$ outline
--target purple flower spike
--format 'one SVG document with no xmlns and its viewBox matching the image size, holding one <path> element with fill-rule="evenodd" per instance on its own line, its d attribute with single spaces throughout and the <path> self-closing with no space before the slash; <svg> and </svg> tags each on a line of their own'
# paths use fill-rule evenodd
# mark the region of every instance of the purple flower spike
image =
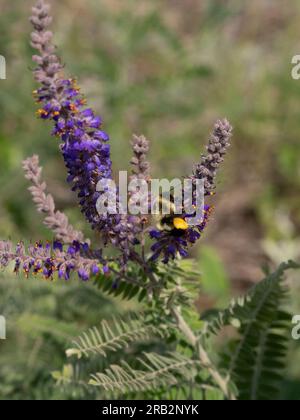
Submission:
<svg viewBox="0 0 300 420">
<path fill-rule="evenodd" d="M 112 165 L 110 157 L 110 148 L 108 144 L 109 136 L 102 128 L 102 118 L 95 115 L 93 109 L 84 107 L 86 102 L 80 93 L 80 89 L 74 79 L 66 79 L 62 77 L 62 66 L 59 59 L 55 53 L 55 48 L 52 42 L 53 34 L 47 29 L 52 19 L 49 15 L 49 6 L 45 4 L 43 0 L 39 0 L 33 10 L 31 21 L 34 28 L 31 38 L 31 46 L 38 50 L 38 55 L 33 56 L 33 60 L 38 64 L 34 71 L 35 79 L 42 86 L 33 93 L 40 106 L 37 115 L 43 119 L 54 121 L 53 134 L 62 140 L 61 150 L 68 173 L 67 179 L 72 185 L 72 190 L 77 192 L 82 212 L 94 230 L 102 231 L 104 242 L 109 241 L 116 246 L 128 257 L 130 247 L 137 243 L 132 224 L 128 222 L 127 217 L 118 217 L 107 215 L 99 215 L 96 206 L 98 196 L 96 189 L 98 182 L 103 178 L 112 179 Z"/>
<path fill-rule="evenodd" d="M 57 246 L 57 242 L 44 246 L 40 241 L 33 245 L 29 245 L 27 251 L 22 243 L 18 244 L 15 250 L 12 249 L 12 245 L 8 242 L 0 241 L 0 267 L 4 267 L 14 260 L 15 264 L 14 271 L 17 275 L 22 270 L 27 278 L 31 274 L 41 274 L 47 279 L 53 279 L 56 275 L 61 279 L 69 280 L 72 273 L 77 273 L 80 279 L 85 281 L 89 280 L 90 275 L 95 275 L 100 271 L 99 264 L 99 260 L 100 256 L 94 255 L 91 259 L 83 254 L 81 245 L 76 253 L 76 242 L 73 247 L 74 252 L 69 253 L 70 247 L 66 253 L 61 245 Z"/>
</svg>

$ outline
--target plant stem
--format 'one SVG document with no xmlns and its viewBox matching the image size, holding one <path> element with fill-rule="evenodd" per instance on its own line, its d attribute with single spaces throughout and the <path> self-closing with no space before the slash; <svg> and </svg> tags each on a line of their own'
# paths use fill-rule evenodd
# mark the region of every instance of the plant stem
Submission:
<svg viewBox="0 0 300 420">
<path fill-rule="evenodd" d="M 182 316 L 180 312 L 179 308 L 172 308 L 171 310 L 174 317 L 176 321 L 178 327 L 191 344 L 196 350 L 201 363 L 207 368 L 210 374 L 225 396 L 229 400 L 235 400 L 235 396 L 234 396 L 229 389 L 227 380 L 223 378 L 213 365 L 207 353 L 191 329 Z"/>
<path fill-rule="evenodd" d="M 236 399 L 232 392 L 229 389 L 228 384 L 228 380 L 222 377 L 213 365 L 207 353 L 191 329 L 182 316 L 179 308 L 172 307 L 171 311 L 181 332 L 182 332 L 191 344 L 195 349 L 198 355 L 201 364 L 205 366 L 208 370 L 210 374 L 223 393 L 225 397 L 229 400 L 234 400 Z M 143 260 L 137 253 L 134 253 L 134 259 L 145 271 L 153 286 L 157 281 L 151 271 Z"/>
</svg>

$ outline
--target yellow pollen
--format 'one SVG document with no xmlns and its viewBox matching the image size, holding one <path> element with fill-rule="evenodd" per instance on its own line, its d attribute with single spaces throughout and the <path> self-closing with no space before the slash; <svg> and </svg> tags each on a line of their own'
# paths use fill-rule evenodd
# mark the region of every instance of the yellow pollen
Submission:
<svg viewBox="0 0 300 420">
<path fill-rule="evenodd" d="M 184 219 L 177 217 L 175 219 L 174 217 L 173 223 L 175 228 L 178 229 L 183 230 L 187 230 L 189 226 L 188 226 L 187 222 Z"/>
<path fill-rule="evenodd" d="M 74 104 L 70 104 L 70 110 L 74 112 L 78 111 L 77 110 L 76 106 Z"/>
<path fill-rule="evenodd" d="M 37 115 L 41 116 L 42 115 L 48 116 L 47 115 L 49 114 L 43 109 L 38 109 L 37 111 Z"/>
</svg>

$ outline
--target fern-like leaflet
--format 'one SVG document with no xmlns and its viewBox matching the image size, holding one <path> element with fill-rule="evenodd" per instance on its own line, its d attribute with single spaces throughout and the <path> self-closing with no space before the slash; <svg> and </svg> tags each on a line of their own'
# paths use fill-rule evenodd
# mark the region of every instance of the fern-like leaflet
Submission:
<svg viewBox="0 0 300 420">
<path fill-rule="evenodd" d="M 120 365 L 111 365 L 105 372 L 101 372 L 91 375 L 92 378 L 90 382 L 91 385 L 102 387 L 106 392 L 113 392 L 114 397 L 118 393 L 119 395 L 131 393 L 138 393 L 163 387 L 166 388 L 176 385 L 180 379 L 184 378 L 184 380 L 192 379 L 195 375 L 197 371 L 198 361 L 191 359 L 177 353 L 171 353 L 166 356 L 163 356 L 156 353 L 144 353 L 142 357 L 137 359 L 142 369 L 134 369 L 125 362 L 121 362 Z"/>
<path fill-rule="evenodd" d="M 141 315 L 132 314 L 127 316 L 125 320 L 121 318 L 115 318 L 110 322 L 103 320 L 99 328 L 93 327 L 89 331 L 84 333 L 75 341 L 72 343 L 76 346 L 66 351 L 68 357 L 75 355 L 79 358 L 83 356 L 89 356 L 89 354 L 98 354 L 103 357 L 107 357 L 108 353 L 112 351 L 114 352 L 127 347 L 132 343 L 138 342 L 143 340 L 147 340 L 152 337 L 166 337 L 168 334 L 166 328 L 163 326 L 159 328 L 152 325 L 145 324 L 140 322 L 139 318 Z"/>
<path fill-rule="evenodd" d="M 203 336 L 209 333 L 217 333 L 223 326 L 232 325 L 238 329 L 240 338 L 232 342 L 228 353 L 224 355 L 224 359 L 227 372 L 227 380 L 234 382 L 239 392 L 239 398 L 247 400 L 276 399 L 283 375 L 284 361 L 287 350 L 287 343 L 291 322 L 291 315 L 282 309 L 286 296 L 286 289 L 283 283 L 285 271 L 291 268 L 299 268 L 298 264 L 290 261 L 280 265 L 276 271 L 266 277 L 263 281 L 256 285 L 242 298 L 232 301 L 228 309 L 221 311 L 207 323 Z"/>
</svg>

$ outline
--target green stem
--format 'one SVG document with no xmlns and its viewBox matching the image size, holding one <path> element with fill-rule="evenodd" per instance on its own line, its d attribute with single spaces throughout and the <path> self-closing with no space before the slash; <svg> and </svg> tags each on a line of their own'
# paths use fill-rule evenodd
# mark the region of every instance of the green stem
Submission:
<svg viewBox="0 0 300 420">
<path fill-rule="evenodd" d="M 176 321 L 178 327 L 182 333 L 187 339 L 190 343 L 195 349 L 202 365 L 204 365 L 216 383 L 224 394 L 225 397 L 229 400 L 235 400 L 235 397 L 229 389 L 227 379 L 223 378 L 213 365 L 207 353 L 191 329 L 182 316 L 179 308 L 172 308 L 171 310 L 174 317 Z"/>
<path fill-rule="evenodd" d="M 207 353 L 191 329 L 182 316 L 179 308 L 172 307 L 171 311 L 176 321 L 177 325 L 180 330 L 195 349 L 200 360 L 201 364 L 205 366 L 212 377 L 223 393 L 225 397 L 229 400 L 235 400 L 236 398 L 229 389 L 228 384 L 228 380 L 222 377 L 213 365 Z M 142 267 L 143 267 L 153 286 L 157 281 L 152 272 L 144 262 L 142 258 L 136 253 L 134 253 L 134 257 L 137 263 Z"/>
</svg>

